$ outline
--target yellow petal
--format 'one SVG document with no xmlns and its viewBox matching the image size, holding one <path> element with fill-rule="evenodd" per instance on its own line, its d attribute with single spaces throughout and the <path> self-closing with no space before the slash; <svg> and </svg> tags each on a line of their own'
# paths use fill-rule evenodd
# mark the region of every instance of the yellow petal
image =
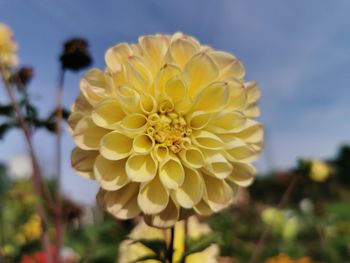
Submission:
<svg viewBox="0 0 350 263">
<path fill-rule="evenodd" d="M 263 141 L 263 138 L 264 132 L 262 124 L 252 120 L 248 120 L 244 126 L 244 128 L 240 131 L 236 133 L 235 134 L 236 137 L 248 143 L 259 143 Z"/>
<path fill-rule="evenodd" d="M 165 84 L 172 78 L 176 76 L 180 76 L 181 74 L 181 70 L 178 66 L 170 64 L 165 64 L 159 71 L 155 79 L 154 85 L 155 87 L 155 93 L 158 98 L 164 93 Z"/>
<path fill-rule="evenodd" d="M 126 66 L 128 83 L 139 92 L 144 92 L 149 91 L 152 79 L 152 75 L 144 64 L 141 58 L 140 58 L 136 56 L 129 56 L 128 59 Z"/>
<path fill-rule="evenodd" d="M 168 192 L 161 182 L 158 175 L 151 182 L 142 184 L 140 190 L 138 197 L 138 202 L 139 206 L 144 213 L 147 214 L 157 214 L 164 210 L 166 207 L 168 203 L 169 199 L 169 194 Z"/>
<path fill-rule="evenodd" d="M 214 151 L 208 151 L 204 150 L 203 152 L 205 156 L 205 160 L 206 164 L 204 168 L 208 173 L 209 174 L 220 179 L 223 179 L 229 176 L 232 172 L 233 171 L 233 167 L 230 163 L 221 153 Z"/>
<path fill-rule="evenodd" d="M 161 181 L 164 185 L 165 186 L 170 189 L 176 189 L 180 187 L 183 183 L 184 181 L 184 169 L 179 159 L 175 156 L 170 156 L 170 158 L 161 163 L 159 169 L 159 176 Z"/>
<path fill-rule="evenodd" d="M 247 93 L 243 83 L 235 79 L 228 79 L 227 83 L 229 90 L 230 95 L 229 96 L 228 103 L 226 107 L 227 110 L 239 110 L 247 106 Z"/>
<path fill-rule="evenodd" d="M 72 150 L 71 157 L 71 165 L 80 176 L 90 179 L 95 179 L 94 173 L 93 170 L 93 166 L 96 158 L 98 154 L 98 151 L 85 151 L 77 147 Z"/>
<path fill-rule="evenodd" d="M 159 69 L 160 67 L 161 65 L 162 67 L 164 57 L 166 53 L 168 47 L 168 43 L 167 39 L 155 36 L 148 35 L 150 36 L 143 36 L 139 38 L 139 43 L 142 48 L 148 56 Z"/>
<path fill-rule="evenodd" d="M 165 146 L 160 144 L 157 144 L 154 149 L 153 154 L 154 152 L 154 155 L 159 162 L 163 162 L 164 160 L 169 158 L 169 151 L 168 147 Z"/>
<path fill-rule="evenodd" d="M 261 94 L 260 90 L 256 82 L 257 81 L 252 81 L 244 84 L 245 90 L 246 88 L 247 96 L 247 101 L 249 104 L 257 102 L 260 98 Z"/>
<path fill-rule="evenodd" d="M 174 106 L 175 110 L 178 114 L 183 115 L 187 114 L 192 107 L 193 103 L 193 101 L 192 99 L 188 97 L 184 97 L 184 98 L 178 101 Z"/>
<path fill-rule="evenodd" d="M 126 86 L 120 86 L 116 88 L 116 94 L 121 105 L 124 111 L 127 112 L 134 113 L 141 112 L 140 105 L 140 96 L 138 92 L 134 89 L 130 87 Z"/>
<path fill-rule="evenodd" d="M 71 111 L 73 112 L 90 113 L 93 108 L 89 102 L 87 100 L 81 92 L 71 107 Z"/>
<path fill-rule="evenodd" d="M 158 214 L 149 216 L 145 216 L 145 222 L 148 224 L 158 228 L 162 228 L 162 229 L 171 227 L 175 225 L 179 218 L 179 207 L 173 202 L 171 198 L 170 198 L 168 203 L 166 207 L 163 211 Z"/>
<path fill-rule="evenodd" d="M 258 157 L 260 153 L 261 152 L 255 149 L 251 146 L 244 143 L 240 141 L 234 141 L 228 145 L 226 150 L 225 150 L 227 154 L 227 158 L 231 161 L 251 162 L 256 160 Z"/>
<path fill-rule="evenodd" d="M 94 106 L 98 103 L 103 99 L 113 94 L 113 89 L 112 91 L 113 84 L 112 79 L 106 74 L 102 71 L 98 69 L 92 69 L 85 74 L 82 79 L 80 83 L 80 88 L 81 92 L 89 103 Z"/>
<path fill-rule="evenodd" d="M 202 216 L 207 216 L 213 214 L 214 212 L 206 202 L 202 199 L 194 208 L 195 212 Z"/>
<path fill-rule="evenodd" d="M 198 171 L 193 169 L 184 168 L 185 174 L 185 179 L 181 187 L 176 190 L 174 190 L 172 195 L 177 202 L 183 207 L 189 209 L 196 205 L 202 199 L 204 187 L 203 179 L 202 178 Z"/>
<path fill-rule="evenodd" d="M 218 66 L 220 73 L 220 79 L 224 79 L 228 78 L 233 77 L 237 79 L 243 79 L 245 75 L 245 71 L 244 67 L 240 61 L 237 58 L 230 54 L 226 52 L 218 51 L 213 51 L 215 52 L 210 52 L 210 55 Z"/>
<path fill-rule="evenodd" d="M 117 72 L 121 70 L 121 65 L 126 63 L 127 59 L 132 53 L 131 49 L 127 43 L 122 43 L 108 49 L 105 55 L 105 60 L 108 67 L 112 72 Z"/>
<path fill-rule="evenodd" d="M 146 130 L 147 126 L 147 119 L 145 116 L 145 115 L 137 113 L 133 113 L 128 115 L 122 120 L 121 125 L 121 127 L 131 135 L 132 135 L 144 132 Z"/>
<path fill-rule="evenodd" d="M 222 111 L 214 118 L 212 120 L 208 126 L 207 129 L 215 133 L 230 133 L 241 130 L 244 126 L 247 120 L 245 116 L 241 113 L 237 111 Z"/>
<path fill-rule="evenodd" d="M 228 181 L 229 180 L 240 186 L 245 187 L 249 186 L 253 182 L 256 172 L 255 168 L 252 165 L 244 163 L 234 163 L 234 169 L 230 176 L 228 177 Z"/>
<path fill-rule="evenodd" d="M 164 91 L 164 92 L 167 97 L 171 98 L 171 99 L 174 104 L 183 99 L 187 94 L 187 88 L 181 78 L 177 76 L 170 78 L 165 84 Z"/>
<path fill-rule="evenodd" d="M 237 189 L 232 189 L 230 185 L 224 180 L 218 179 L 214 177 L 203 174 L 203 178 L 205 183 L 205 191 L 204 198 L 208 204 L 210 208 L 214 211 L 218 211 L 226 207 L 230 204 L 233 199 L 234 193 Z"/>
<path fill-rule="evenodd" d="M 204 53 L 198 53 L 189 60 L 184 69 L 184 77 L 187 84 L 190 96 L 194 96 L 202 89 L 206 86 L 215 81 L 218 76 L 219 72 L 217 67 L 215 63 L 211 57 Z"/>
<path fill-rule="evenodd" d="M 193 131 L 192 136 L 193 143 L 198 146 L 205 149 L 216 150 L 222 149 L 224 147 L 224 143 L 223 142 L 219 137 L 212 133 L 204 130 L 196 130 L 198 131 Z"/>
<path fill-rule="evenodd" d="M 147 115 L 150 115 L 156 112 L 158 107 L 157 102 L 153 96 L 148 94 L 142 94 L 140 98 L 140 107 L 143 113 Z"/>
<path fill-rule="evenodd" d="M 258 104 L 253 104 L 247 107 L 243 110 L 242 110 L 245 115 L 250 118 L 256 118 L 260 116 L 260 110 L 257 105 Z"/>
<path fill-rule="evenodd" d="M 72 112 L 69 116 L 68 121 L 67 119 L 68 126 L 68 130 L 73 136 L 74 130 L 78 122 L 85 117 L 85 114 L 84 114 L 80 112 Z"/>
<path fill-rule="evenodd" d="M 171 57 L 175 62 L 175 63 L 179 65 L 183 68 L 192 56 L 198 51 L 198 47 L 192 42 L 185 38 L 178 38 L 171 42 L 171 44 L 169 50 Z"/>
<path fill-rule="evenodd" d="M 77 124 L 74 130 L 73 135 L 75 141 L 79 148 L 86 150 L 96 150 L 100 147 L 99 146 L 101 139 L 104 135 L 108 133 L 108 130 L 102 128 L 95 125 L 91 118 L 92 117 L 87 116 L 80 120 Z"/>
<path fill-rule="evenodd" d="M 116 128 L 121 121 L 126 115 L 123 111 L 117 99 L 106 99 L 97 104 L 96 106 L 92 113 L 92 119 L 95 123 L 97 125 L 104 128 L 111 129 Z"/>
<path fill-rule="evenodd" d="M 146 134 L 140 134 L 142 135 L 138 135 L 134 138 L 133 145 L 133 149 L 135 153 L 142 154 L 146 154 L 152 151 L 155 144 L 154 138 Z"/>
<path fill-rule="evenodd" d="M 194 168 L 197 169 L 202 167 L 204 163 L 204 157 L 202 153 L 199 149 L 195 147 L 191 147 L 191 148 L 184 150 L 179 153 L 181 160 L 184 164 L 190 168 Z"/>
<path fill-rule="evenodd" d="M 104 158 L 111 160 L 118 160 L 123 159 L 130 155 L 132 149 L 133 139 L 126 136 L 118 131 L 113 131 L 104 136 L 101 141 L 100 152 Z"/>
<path fill-rule="evenodd" d="M 99 155 L 96 159 L 94 166 L 94 171 L 96 179 L 99 183 L 102 188 L 106 190 L 111 191 L 117 190 L 125 186 L 130 181 L 125 172 L 125 167 L 126 159 L 116 161 L 106 160 L 103 156 Z"/>
<path fill-rule="evenodd" d="M 118 190 L 114 191 L 106 191 L 103 197 L 103 203 L 107 211 L 117 218 L 122 219 L 128 219 L 133 218 L 140 214 L 141 211 L 138 205 L 137 200 L 137 193 L 139 189 L 139 184 L 135 183 L 129 183 L 122 188 Z"/>
<path fill-rule="evenodd" d="M 191 111 L 204 111 L 208 112 L 212 111 L 213 112 L 218 111 L 222 109 L 227 105 L 229 97 L 229 89 L 227 83 L 221 82 L 214 82 L 202 90 L 195 99 Z"/>
<path fill-rule="evenodd" d="M 132 181 L 139 182 L 147 182 L 152 180 L 156 175 L 158 166 L 158 162 L 155 161 L 152 156 L 148 154 L 146 155 L 142 155 L 132 154 L 128 159 L 126 165 L 126 171 L 127 175 Z"/>
<path fill-rule="evenodd" d="M 195 111 L 188 115 L 186 119 L 187 119 L 187 122 L 190 128 L 197 130 L 202 129 L 207 126 L 207 125 L 213 117 L 214 116 L 213 113 L 205 111 Z"/>
</svg>

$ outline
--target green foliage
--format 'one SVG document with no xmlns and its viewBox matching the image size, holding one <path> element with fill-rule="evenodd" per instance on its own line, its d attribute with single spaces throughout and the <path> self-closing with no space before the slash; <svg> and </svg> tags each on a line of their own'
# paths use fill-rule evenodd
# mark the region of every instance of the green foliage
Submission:
<svg viewBox="0 0 350 263">
<path fill-rule="evenodd" d="M 167 251 L 167 247 L 165 241 L 160 239 L 154 239 L 150 240 L 146 239 L 136 239 L 138 240 L 133 240 L 133 243 L 139 243 L 148 248 L 155 254 L 151 255 L 147 255 L 140 258 L 134 261 L 134 262 L 138 262 L 150 259 L 158 260 L 159 261 L 164 262 L 165 260 L 166 255 Z"/>
<path fill-rule="evenodd" d="M 75 229 L 71 226 L 67 229 L 67 233 L 66 237 L 65 244 L 70 247 L 75 251 L 81 256 L 81 262 L 101 263 L 105 263 L 114 262 L 117 257 L 118 253 L 118 245 L 125 237 L 127 233 L 127 229 L 121 224 L 115 221 L 114 219 L 107 217 L 104 222 L 99 222 L 95 224 L 91 225 L 86 225 Z"/>
<path fill-rule="evenodd" d="M 186 242 L 186 250 L 184 253 L 180 262 L 185 262 L 186 257 L 191 256 L 189 255 L 204 251 L 206 249 L 210 246 L 214 244 L 218 244 L 222 243 L 221 236 L 217 233 L 213 232 L 206 235 L 204 235 L 196 239 L 193 239 L 187 238 L 185 242 Z"/>
</svg>

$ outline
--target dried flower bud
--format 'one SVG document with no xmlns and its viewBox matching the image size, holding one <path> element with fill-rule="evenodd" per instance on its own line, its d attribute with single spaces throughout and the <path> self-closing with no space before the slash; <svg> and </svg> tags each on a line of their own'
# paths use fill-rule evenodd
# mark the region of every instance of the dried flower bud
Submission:
<svg viewBox="0 0 350 263">
<path fill-rule="evenodd" d="M 34 75 L 34 69 L 31 67 L 23 67 L 18 70 L 17 75 L 18 78 L 22 85 L 23 84 L 25 87 L 30 82 Z"/>
<path fill-rule="evenodd" d="M 90 65 L 92 61 L 90 55 L 88 51 L 88 43 L 86 40 L 79 38 L 75 38 L 68 40 L 64 45 L 64 49 L 60 57 L 60 60 L 64 69 L 69 69 L 75 71 L 76 71 L 89 66 Z"/>
</svg>

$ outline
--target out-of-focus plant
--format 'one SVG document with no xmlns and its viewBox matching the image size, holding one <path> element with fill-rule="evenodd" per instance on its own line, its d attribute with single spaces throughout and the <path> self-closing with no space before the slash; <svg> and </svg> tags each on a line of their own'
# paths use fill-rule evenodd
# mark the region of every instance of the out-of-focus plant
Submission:
<svg viewBox="0 0 350 263">
<path fill-rule="evenodd" d="M 194 263 L 213 263 L 217 261 L 218 251 L 218 246 L 214 243 L 217 242 L 217 237 L 214 233 L 210 233 L 211 231 L 208 225 L 199 222 L 198 219 L 193 216 L 186 220 L 177 223 L 175 229 L 173 262 Z M 169 230 L 164 230 L 148 226 L 145 222 L 141 221 L 134 228 L 129 235 L 129 239 L 122 242 L 120 246 L 119 263 L 128 263 L 133 262 L 146 261 L 150 263 L 155 262 L 165 262 L 166 256 L 166 244 L 171 241 Z"/>
<path fill-rule="evenodd" d="M 313 263 L 312 259 L 308 257 L 298 258 L 300 259 L 295 259 L 295 260 L 286 255 L 282 255 L 284 254 L 280 255 L 277 256 L 273 257 L 272 257 L 266 260 L 265 263 Z"/>
</svg>

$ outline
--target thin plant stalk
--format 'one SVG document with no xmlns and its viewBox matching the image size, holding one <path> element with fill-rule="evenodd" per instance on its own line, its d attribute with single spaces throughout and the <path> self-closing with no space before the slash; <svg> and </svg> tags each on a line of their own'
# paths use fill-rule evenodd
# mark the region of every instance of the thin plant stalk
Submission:
<svg viewBox="0 0 350 263">
<path fill-rule="evenodd" d="M 174 246 L 175 230 L 175 226 L 173 226 L 170 230 L 170 241 L 167 249 L 167 253 L 166 258 L 167 256 L 167 262 L 169 263 L 173 263 Z"/>
<path fill-rule="evenodd" d="M 39 198 L 43 196 L 42 186 L 41 182 L 42 178 L 41 173 L 36 156 L 33 145 L 31 137 L 29 128 L 25 122 L 19 106 L 13 93 L 7 78 L 6 77 L 6 73 L 1 64 L 0 67 L 1 75 L 5 89 L 16 113 L 16 117 L 19 124 L 24 134 L 25 139 L 28 147 L 32 165 L 33 169 L 32 180 L 33 186 L 35 193 Z M 52 260 L 50 250 L 50 242 L 49 238 L 47 234 L 47 228 L 45 212 L 43 206 L 40 201 L 36 206 L 36 211 L 41 219 L 43 232 L 42 237 L 42 242 L 48 261 L 48 263 L 52 263 Z"/>
<path fill-rule="evenodd" d="M 28 119 L 27 121 L 27 125 L 29 133 L 29 136 L 32 136 L 32 132 L 34 131 L 33 118 L 29 109 L 29 96 L 25 85 L 24 85 L 19 77 L 18 76 L 15 80 L 17 86 L 24 96 L 26 113 Z M 50 192 L 43 180 L 41 175 L 40 182 L 40 186 L 42 190 L 42 194 L 43 198 L 45 198 L 48 203 L 48 206 L 53 210 L 55 206 L 54 205 L 52 197 Z"/>
<path fill-rule="evenodd" d="M 248 263 L 255 263 L 261 252 L 263 248 L 266 243 L 266 240 L 271 230 L 271 226 L 267 225 L 264 230 L 260 236 L 256 246 L 255 247 Z M 294 176 L 283 195 L 282 196 L 278 204 L 277 209 L 281 209 L 285 206 L 289 199 L 290 195 L 294 189 L 297 182 L 297 178 L 298 177 Z"/>
<path fill-rule="evenodd" d="M 63 109 L 62 103 L 63 101 L 63 91 L 65 72 L 65 70 L 62 66 L 60 69 L 57 88 L 56 101 L 56 165 L 57 187 L 56 196 L 57 194 L 56 201 L 57 199 L 55 215 L 56 227 L 55 232 L 56 230 L 56 251 L 58 252 L 56 256 L 56 262 L 60 263 L 59 252 L 61 248 L 63 236 L 62 219 L 62 195 L 61 190 L 62 168 L 62 144 L 61 135 L 62 131 L 61 129 Z"/>
</svg>

